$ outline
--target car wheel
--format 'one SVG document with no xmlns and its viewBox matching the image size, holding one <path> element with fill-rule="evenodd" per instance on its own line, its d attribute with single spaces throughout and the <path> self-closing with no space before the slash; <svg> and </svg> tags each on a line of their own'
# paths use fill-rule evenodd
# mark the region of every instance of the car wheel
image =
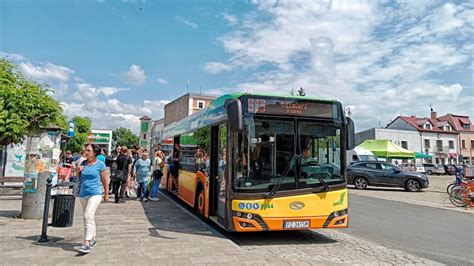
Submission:
<svg viewBox="0 0 474 266">
<path fill-rule="evenodd" d="M 362 190 L 367 188 L 368 184 L 368 182 L 366 178 L 362 177 L 356 177 L 354 180 L 354 185 L 357 189 L 361 189 Z"/>
<path fill-rule="evenodd" d="M 434 173 L 430 170 L 429 169 L 426 173 L 429 175 L 432 175 Z"/>
<path fill-rule="evenodd" d="M 411 192 L 419 192 L 421 189 L 421 183 L 417 180 L 413 179 L 409 179 L 406 184 L 406 189 Z"/>
</svg>

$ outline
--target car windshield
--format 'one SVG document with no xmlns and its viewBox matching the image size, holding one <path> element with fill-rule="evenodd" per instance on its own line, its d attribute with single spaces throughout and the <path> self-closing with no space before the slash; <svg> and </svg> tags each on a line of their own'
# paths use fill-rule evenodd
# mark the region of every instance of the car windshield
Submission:
<svg viewBox="0 0 474 266">
<path fill-rule="evenodd" d="M 340 159 L 340 129 L 331 124 L 297 121 L 293 119 L 273 119 L 253 117 L 247 117 L 244 121 L 244 133 L 239 135 L 236 159 L 236 171 L 234 181 L 234 189 L 239 192 L 267 192 L 271 190 L 277 185 L 278 191 L 302 188 L 321 187 L 320 177 L 330 185 L 336 183 L 344 183 L 345 179 L 341 176 Z M 296 173 L 298 159 L 301 164 L 300 173 Z"/>
</svg>

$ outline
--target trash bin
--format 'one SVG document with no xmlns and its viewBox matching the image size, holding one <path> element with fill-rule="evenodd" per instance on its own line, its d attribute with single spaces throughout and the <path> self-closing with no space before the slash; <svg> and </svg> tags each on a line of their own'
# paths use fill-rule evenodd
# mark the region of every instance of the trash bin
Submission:
<svg viewBox="0 0 474 266">
<path fill-rule="evenodd" d="M 59 194 L 53 196 L 54 201 L 53 206 L 52 222 L 51 226 L 58 227 L 72 227 L 74 218 L 75 198 L 73 195 L 65 194 Z"/>
</svg>

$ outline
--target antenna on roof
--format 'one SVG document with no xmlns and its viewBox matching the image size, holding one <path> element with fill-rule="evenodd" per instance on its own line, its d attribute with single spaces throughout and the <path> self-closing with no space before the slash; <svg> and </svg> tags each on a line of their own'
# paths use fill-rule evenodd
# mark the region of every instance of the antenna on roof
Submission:
<svg viewBox="0 0 474 266">
<path fill-rule="evenodd" d="M 201 95 L 202 91 L 202 86 L 200 84 L 199 88 L 199 92 Z"/>
<path fill-rule="evenodd" d="M 431 102 L 431 100 L 429 105 L 430 107 L 430 111 L 433 112 L 433 106 Z"/>
</svg>

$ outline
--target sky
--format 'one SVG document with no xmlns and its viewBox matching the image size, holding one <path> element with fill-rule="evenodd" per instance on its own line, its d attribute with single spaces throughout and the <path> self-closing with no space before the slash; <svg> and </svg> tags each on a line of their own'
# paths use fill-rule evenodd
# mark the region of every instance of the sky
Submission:
<svg viewBox="0 0 474 266">
<path fill-rule="evenodd" d="M 328 1 L 275 0 L 263 1 L 172 0 L 160 1 L 141 0 L 53 1 L 1 0 L 0 5 L 0 55 L 16 63 L 23 74 L 36 81 L 48 83 L 54 91 L 53 97 L 61 103 L 69 119 L 76 115 L 89 117 L 95 129 L 112 129 L 123 127 L 139 132 L 139 117 L 147 115 L 154 119 L 163 118 L 163 108 L 166 103 L 188 92 L 199 92 L 220 95 L 231 92 L 272 92 L 289 93 L 293 89 L 303 87 L 308 95 L 340 100 L 348 108 L 358 130 L 384 126 L 399 115 L 429 116 L 431 107 L 441 115 L 447 113 L 469 115 L 474 120 L 473 58 L 474 14 L 474 2 L 421 0 L 415 1 Z"/>
</svg>

